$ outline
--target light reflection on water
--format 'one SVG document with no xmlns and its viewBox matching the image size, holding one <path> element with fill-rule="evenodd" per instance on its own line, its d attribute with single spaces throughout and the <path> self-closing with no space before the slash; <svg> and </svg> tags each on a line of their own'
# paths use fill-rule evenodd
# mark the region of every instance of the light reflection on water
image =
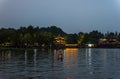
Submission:
<svg viewBox="0 0 120 79">
<path fill-rule="evenodd" d="M 42 51 L 38 49 L 34 49 L 26 50 L 28 49 L 23 50 L 17 49 L 19 50 L 0 50 L 0 79 L 120 79 L 120 53 L 120 49 L 100 49 L 90 48 L 82 49 L 72 48 L 68 48 L 64 50 L 63 49 L 57 50 L 46 50 Z"/>
</svg>

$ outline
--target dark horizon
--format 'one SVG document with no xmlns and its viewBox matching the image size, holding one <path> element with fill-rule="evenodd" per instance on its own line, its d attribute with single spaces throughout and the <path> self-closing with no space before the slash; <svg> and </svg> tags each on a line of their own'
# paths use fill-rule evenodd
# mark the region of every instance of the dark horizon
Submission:
<svg viewBox="0 0 120 79">
<path fill-rule="evenodd" d="M 38 27 L 34 28 L 33 26 L 28 26 L 30 27 L 25 28 L 27 27 L 22 27 L 16 30 L 16 29 L 9 28 L 7 29 L 0 29 L 0 47 L 8 47 L 19 48 L 40 47 L 49 48 L 51 44 L 52 46 L 53 44 L 53 48 L 58 47 L 62 47 L 60 46 L 64 47 L 67 44 L 77 44 L 74 46 L 80 46 L 85 47 L 86 45 L 87 44 L 91 46 L 91 45 L 97 47 L 101 47 L 101 44 L 103 48 L 104 44 L 106 48 L 106 46 L 108 47 L 112 47 L 110 46 L 116 47 L 120 47 L 120 31 L 119 33 L 117 32 L 108 32 L 104 34 L 98 31 L 92 31 L 89 33 L 85 33 L 81 32 L 72 34 L 68 34 L 64 32 L 61 28 L 55 26 L 39 28 Z"/>
<path fill-rule="evenodd" d="M 23 25 L 19 27 L 0 27 L 0 29 L 13 29 L 17 30 L 21 28 L 22 27 L 29 28 L 27 27 L 31 26 L 34 28 L 38 28 L 36 27 L 41 28 L 46 28 L 54 26 L 61 29 L 62 30 L 64 30 L 62 31 L 68 34 L 77 34 L 81 32 L 85 33 L 89 33 L 93 31 L 97 31 L 103 33 L 103 34 L 112 32 L 113 33 L 117 33 L 115 32 L 120 33 L 120 31 L 107 31 L 103 32 L 99 30 L 93 29 L 89 31 L 85 32 L 87 31 L 80 31 L 72 33 L 71 33 L 64 31 L 65 30 L 60 27 L 54 25 L 50 26 L 33 26 L 34 25 L 23 26 Z"/>
</svg>

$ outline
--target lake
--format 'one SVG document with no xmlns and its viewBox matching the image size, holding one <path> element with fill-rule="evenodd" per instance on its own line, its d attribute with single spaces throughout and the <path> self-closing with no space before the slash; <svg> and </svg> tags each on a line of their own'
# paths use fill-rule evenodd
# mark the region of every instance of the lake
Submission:
<svg viewBox="0 0 120 79">
<path fill-rule="evenodd" d="M 120 49 L 110 49 L 84 48 L 79 49 L 75 48 L 65 48 L 67 49 L 51 50 L 47 50 L 41 49 L 43 50 L 37 49 L 14 49 L 0 50 L 0 79 L 120 79 Z"/>
</svg>

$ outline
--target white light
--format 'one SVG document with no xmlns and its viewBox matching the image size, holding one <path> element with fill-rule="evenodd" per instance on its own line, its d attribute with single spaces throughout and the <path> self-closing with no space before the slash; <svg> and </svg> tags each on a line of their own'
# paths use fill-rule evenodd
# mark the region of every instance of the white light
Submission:
<svg viewBox="0 0 120 79">
<path fill-rule="evenodd" d="M 88 44 L 88 47 L 93 47 L 93 44 Z"/>
</svg>

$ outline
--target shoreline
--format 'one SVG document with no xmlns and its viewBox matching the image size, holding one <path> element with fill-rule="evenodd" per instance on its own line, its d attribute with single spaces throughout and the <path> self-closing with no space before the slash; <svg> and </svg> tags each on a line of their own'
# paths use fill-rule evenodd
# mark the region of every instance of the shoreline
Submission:
<svg viewBox="0 0 120 79">
<path fill-rule="evenodd" d="M 120 48 L 120 44 L 97 44 L 99 45 L 91 46 L 92 47 L 87 46 L 83 45 L 85 46 L 80 45 L 82 46 L 78 45 L 79 46 L 69 46 L 59 45 L 55 45 L 51 46 L 47 45 L 43 47 L 41 46 L 0 46 L 0 49 L 46 49 L 44 50 L 53 49 L 60 49 L 73 48 L 80 48 L 78 49 L 83 48 L 118 48 L 116 49 Z"/>
</svg>

